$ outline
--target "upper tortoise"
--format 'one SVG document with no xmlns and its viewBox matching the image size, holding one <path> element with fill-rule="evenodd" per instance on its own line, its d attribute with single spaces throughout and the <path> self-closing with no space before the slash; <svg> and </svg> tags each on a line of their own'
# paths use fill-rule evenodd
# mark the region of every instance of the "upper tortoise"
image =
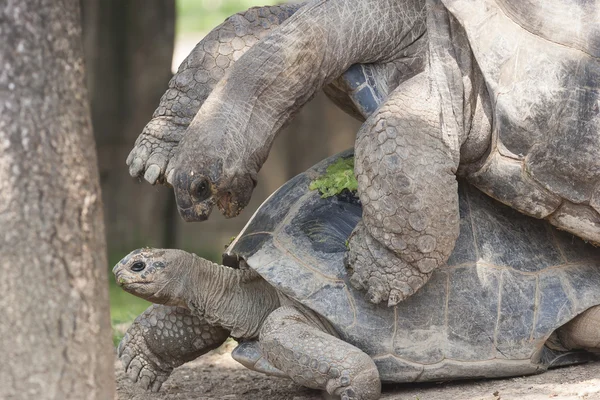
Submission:
<svg viewBox="0 0 600 400">
<path fill-rule="evenodd" d="M 277 132 L 318 89 L 327 85 L 343 108 L 368 117 L 358 133 L 355 149 L 358 190 L 364 212 L 351 237 L 347 261 L 353 272 L 352 285 L 367 290 L 369 300 L 393 305 L 417 291 L 450 256 L 459 232 L 459 207 L 456 175 L 462 176 L 484 192 L 523 213 L 545 220 L 586 240 L 600 244 L 600 1 L 592 0 L 355 0 L 315 0 L 306 4 L 250 48 L 233 63 L 197 112 L 178 148 L 157 164 L 155 147 L 136 145 L 129 160 L 133 175 L 145 172 L 152 182 L 166 172 L 167 162 L 181 215 L 187 220 L 204 220 L 215 203 L 226 216 L 234 216 L 246 205 Z M 336 79 L 353 64 L 364 63 L 374 72 L 357 79 Z M 373 99 L 373 93 L 380 93 L 378 107 L 361 107 Z M 219 30 L 219 40 L 231 37 Z M 173 79 L 182 81 L 187 69 Z M 190 87 L 203 86 L 195 81 Z"/>
<path fill-rule="evenodd" d="M 136 319 L 119 346 L 119 354 L 131 379 L 157 391 L 175 367 L 197 357 L 233 336 L 240 342 L 232 356 L 247 367 L 270 374 L 289 377 L 301 385 L 321 389 L 345 399 L 378 399 L 381 381 L 396 382 L 428 381 L 535 374 L 552 367 L 586 361 L 591 353 L 575 349 L 600 350 L 600 250 L 567 233 L 558 231 L 546 222 L 528 218 L 486 196 L 464 183 L 459 185 L 460 235 L 446 266 L 434 271 L 428 283 L 415 295 L 394 307 L 371 304 L 350 283 L 343 262 L 347 239 L 362 216 L 360 202 L 349 192 L 326 198 L 308 189 L 311 181 L 325 173 L 327 166 L 353 155 L 347 152 L 327 160 L 289 181 L 261 206 L 255 215 L 226 251 L 222 266 L 179 250 L 139 249 L 126 256 L 114 269 L 117 281 L 127 291 L 163 306 L 154 305 Z"/>
</svg>

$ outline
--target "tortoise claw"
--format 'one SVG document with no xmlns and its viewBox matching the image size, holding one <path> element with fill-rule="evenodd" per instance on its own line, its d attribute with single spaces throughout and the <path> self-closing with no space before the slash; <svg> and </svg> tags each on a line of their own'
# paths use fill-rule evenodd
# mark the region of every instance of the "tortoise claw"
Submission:
<svg viewBox="0 0 600 400">
<path fill-rule="evenodd" d="M 173 368 L 165 365 L 161 365 L 159 358 L 148 348 L 141 331 L 139 327 L 135 323 L 129 329 L 119 344 L 117 350 L 117 354 L 122 363 L 125 371 L 130 380 L 138 384 L 146 390 L 158 391 L 162 385 L 168 378 Z"/>
<path fill-rule="evenodd" d="M 383 289 L 381 283 L 375 278 L 369 279 L 369 285 L 367 294 L 367 298 L 371 303 L 376 304 L 380 303 L 383 299 Z"/>
<path fill-rule="evenodd" d="M 151 184 L 155 184 L 160 176 L 161 174 L 161 168 L 157 165 L 155 164 L 151 164 L 146 170 L 145 175 L 144 173 L 144 178 L 147 182 Z"/>
<path fill-rule="evenodd" d="M 402 301 L 406 297 L 399 291 L 394 289 L 390 291 L 390 292 L 388 300 L 388 306 L 391 307 L 395 306 Z"/>
</svg>

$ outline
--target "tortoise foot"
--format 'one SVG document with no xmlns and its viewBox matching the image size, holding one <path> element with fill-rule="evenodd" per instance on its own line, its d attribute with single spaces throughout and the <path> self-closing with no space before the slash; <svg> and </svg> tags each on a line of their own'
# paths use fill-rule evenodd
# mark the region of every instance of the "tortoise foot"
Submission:
<svg viewBox="0 0 600 400">
<path fill-rule="evenodd" d="M 153 354 L 146 344 L 144 338 L 138 330 L 136 326 L 131 326 L 135 329 L 130 329 L 119 344 L 118 351 L 118 355 L 128 376 L 133 382 L 138 384 L 143 388 L 154 392 L 158 392 L 163 383 L 168 379 L 173 369 L 170 365 L 164 365 L 157 356 Z"/>
<path fill-rule="evenodd" d="M 182 127 L 162 121 L 161 119 L 155 118 L 147 125 L 142 133 L 137 139 L 134 146 L 127 159 L 130 174 L 132 177 L 143 176 L 145 180 L 152 184 L 168 182 L 169 163 L 185 131 L 184 127 Z"/>
<path fill-rule="evenodd" d="M 381 390 L 381 385 L 379 380 L 379 376 L 375 369 L 367 369 L 353 376 L 349 376 L 347 380 L 337 381 L 331 381 L 342 385 L 333 391 L 331 385 L 326 389 L 331 393 L 338 395 L 341 400 L 375 400 L 380 398 Z"/>
<path fill-rule="evenodd" d="M 357 289 L 366 291 L 367 300 L 376 304 L 386 301 L 389 306 L 394 306 L 412 295 L 428 281 L 435 264 L 429 270 L 427 266 L 422 266 L 417 262 L 415 267 L 407 263 L 380 243 L 370 235 L 361 221 L 352 234 L 348 242 L 349 250 L 346 255 L 345 263 L 350 273 L 350 283 Z"/>
</svg>

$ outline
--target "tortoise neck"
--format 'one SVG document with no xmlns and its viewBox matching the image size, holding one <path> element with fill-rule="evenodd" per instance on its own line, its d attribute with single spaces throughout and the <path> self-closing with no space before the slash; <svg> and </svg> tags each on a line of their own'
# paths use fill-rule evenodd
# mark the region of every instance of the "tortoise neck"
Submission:
<svg viewBox="0 0 600 400">
<path fill-rule="evenodd" d="M 188 274 L 194 274 L 187 280 L 192 286 L 188 292 L 192 294 L 187 303 L 188 307 L 214 325 L 220 326 L 230 331 L 231 336 L 238 339 L 249 339 L 257 337 L 265 318 L 280 305 L 278 292 L 256 272 L 250 269 L 235 269 L 223 266 L 195 256 L 193 268 L 189 269 Z"/>
</svg>

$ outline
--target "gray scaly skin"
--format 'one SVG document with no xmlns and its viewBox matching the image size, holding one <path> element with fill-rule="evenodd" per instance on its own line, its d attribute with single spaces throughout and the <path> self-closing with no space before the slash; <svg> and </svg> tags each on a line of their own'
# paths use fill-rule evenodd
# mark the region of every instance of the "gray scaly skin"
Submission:
<svg viewBox="0 0 600 400">
<path fill-rule="evenodd" d="M 600 332 L 597 330 L 600 325 L 600 307 L 596 306 L 589 309 L 566 324 L 558 330 L 557 335 L 563 347 L 569 349 L 584 349 L 593 353 L 600 354 Z"/>
<path fill-rule="evenodd" d="M 226 217 L 236 216 L 247 205 L 256 182 L 257 174 L 278 131 L 323 86 L 333 81 L 352 65 L 358 63 L 410 63 L 422 56 L 425 23 L 423 2 L 414 0 L 400 3 L 392 0 L 347 2 L 337 0 L 312 2 L 303 7 L 278 28 L 252 47 L 232 68 L 226 78 L 219 82 L 190 125 L 177 153 L 172 161 L 174 168 L 173 185 L 180 214 L 186 221 L 198 221 L 206 219 L 215 203 Z M 349 24 L 344 23 L 351 15 L 364 15 L 370 16 Z M 390 19 L 395 21 L 398 14 L 404 18 L 389 29 Z M 389 37 L 397 37 L 397 41 L 382 40 Z M 303 37 L 298 37 L 297 32 L 304 32 Z"/>
<path fill-rule="evenodd" d="M 145 389 L 157 392 L 175 368 L 194 359 L 219 346 L 229 337 L 229 332 L 221 327 L 215 326 L 196 316 L 187 309 L 179 307 L 152 305 L 146 311 L 136 318 L 119 345 L 117 352 L 130 379 L 138 383 Z"/>
<path fill-rule="evenodd" d="M 311 3 L 293 16 L 281 27 L 251 49 L 246 57 L 241 58 L 226 79 L 219 83 L 193 121 L 174 161 L 176 168 L 173 184 L 181 215 L 187 220 L 204 220 L 216 202 L 227 217 L 235 215 L 248 203 L 258 171 L 266 159 L 270 145 L 280 127 L 319 89 L 354 63 L 402 61 L 418 58 L 425 38 L 425 10 L 423 2 L 362 1 L 358 2 L 325 1 Z M 442 210 L 456 205 L 455 162 L 449 159 L 447 146 L 430 143 L 429 136 L 435 136 L 435 112 L 433 108 L 429 114 L 431 124 L 415 142 L 424 144 L 419 151 L 406 154 L 420 162 L 431 148 L 440 153 L 418 167 L 443 172 L 439 184 L 450 184 L 449 190 L 424 198 L 418 198 L 419 185 L 395 189 L 395 175 L 404 170 L 412 170 L 416 165 L 409 160 L 403 165 L 396 164 L 398 171 L 385 172 L 393 158 L 379 166 L 380 178 L 370 192 L 371 201 L 364 199 L 366 192 L 364 184 L 360 186 L 361 200 L 365 201 L 365 218 L 352 237 L 348 261 L 355 274 L 353 281 L 357 286 L 366 288 L 373 302 L 387 301 L 392 306 L 410 295 L 425 283 L 433 269 L 444 262 L 452 249 L 457 233 L 458 212 L 454 212 L 453 219 L 442 215 Z M 363 20 L 347 24 L 336 22 L 355 14 L 369 16 Z M 397 191 L 386 198 L 379 198 L 382 184 Z M 404 204 L 403 197 L 407 197 L 408 211 L 396 212 L 396 204 Z M 365 174 L 361 182 L 378 180 Z M 358 171 L 376 172 L 359 164 Z M 357 160 L 361 160 L 362 145 L 357 148 Z M 423 103 L 423 111 L 426 119 L 429 104 Z M 388 131 L 403 127 L 389 123 Z M 358 133 L 366 141 L 374 135 Z M 404 186 L 411 185 L 410 178 L 404 176 Z M 417 86 L 409 80 L 402 84 L 407 87 Z M 422 94 L 422 88 L 416 87 L 413 93 Z M 274 52 L 282 56 L 271 61 Z M 364 130 L 369 130 L 372 124 L 367 122 Z M 395 112 L 394 104 L 390 103 L 391 112 Z M 283 75 L 287 79 L 274 79 Z M 411 98 L 403 101 L 412 104 Z M 297 32 L 304 32 L 300 39 Z"/>
<path fill-rule="evenodd" d="M 141 249 L 131 253 L 115 266 L 113 270 L 118 284 L 126 291 L 162 306 L 153 306 L 137 319 L 119 346 L 119 355 L 130 377 L 146 388 L 158 390 L 173 368 L 197 357 L 222 343 L 229 334 L 243 343 L 235 352 L 243 364 L 259 371 L 281 376 L 285 375 L 304 386 L 324 390 L 345 400 L 378 400 L 381 388 L 377 368 L 369 356 L 357 348 L 339 339 L 328 323 L 311 311 L 287 298 L 266 282 L 253 270 L 227 268 L 179 250 Z M 259 360 L 262 365 L 254 366 Z"/>
<path fill-rule="evenodd" d="M 135 145 L 127 159 L 130 174 L 135 177 L 142 176 L 151 184 L 164 183 L 172 169 L 170 162 L 189 124 L 215 86 L 238 59 L 259 40 L 292 15 L 302 4 L 276 6 L 255 8 L 233 15 L 207 35 L 194 49 L 180 66 L 177 73 L 170 81 L 169 88 L 162 97 L 158 106 L 151 120 L 137 139 Z"/>
<path fill-rule="evenodd" d="M 439 132 L 436 128 L 438 117 L 436 96 L 427 92 L 426 74 L 421 74 L 404 83 L 393 92 L 382 107 L 368 119 L 359 132 L 355 150 L 355 172 L 358 182 L 358 190 L 363 207 L 363 218 L 349 239 L 348 266 L 355 270 L 350 282 L 356 287 L 368 290 L 368 299 L 375 303 L 386 301 L 390 305 L 394 305 L 412 294 L 426 283 L 434 269 L 445 262 L 453 248 L 459 232 L 458 196 L 455 175 L 457 163 L 449 157 L 448 147 L 436 140 Z M 443 188 L 435 192 L 429 191 L 432 187 Z M 410 135 L 402 134 L 409 131 Z"/>
<path fill-rule="evenodd" d="M 174 160 L 174 189 L 182 217 L 189 221 L 205 219 L 215 203 L 227 217 L 236 215 L 249 201 L 258 173 L 279 130 L 312 95 L 354 63 L 385 63 L 418 57 L 419 43 L 427 38 L 429 63 L 422 73 L 403 82 L 361 128 L 356 145 L 356 173 L 365 215 L 350 240 L 348 265 L 353 272 L 353 284 L 368 291 L 370 301 L 395 304 L 416 292 L 429 278 L 433 270 L 445 262 L 454 245 L 459 226 L 455 175 L 462 175 L 484 192 L 528 215 L 549 220 L 554 225 L 595 243 L 600 243 L 600 111 L 599 33 L 593 17 L 600 14 L 598 2 L 552 0 L 547 7 L 513 0 L 475 2 L 467 0 L 387 1 L 365 0 L 356 1 L 322 0 L 311 2 L 249 50 L 215 88 L 193 120 Z"/>
<path fill-rule="evenodd" d="M 135 144 L 126 161 L 132 177 L 143 176 L 150 184 L 163 183 L 168 185 L 172 177 L 173 164 L 170 162 L 176 152 L 177 148 L 193 118 L 216 85 L 239 58 L 262 38 L 266 36 L 307 3 L 297 3 L 288 5 L 257 7 L 233 15 L 203 38 L 179 67 L 178 71 L 169 83 L 169 88 L 162 97 L 153 117 L 136 140 Z M 421 70 L 424 58 L 420 57 L 400 62 L 394 59 L 391 63 L 377 65 L 377 77 L 383 88 L 394 87 L 401 81 Z M 364 121 L 364 114 L 347 98 L 354 88 L 349 87 L 343 78 L 324 88 L 326 93 L 337 105 L 356 118 Z"/>
</svg>

